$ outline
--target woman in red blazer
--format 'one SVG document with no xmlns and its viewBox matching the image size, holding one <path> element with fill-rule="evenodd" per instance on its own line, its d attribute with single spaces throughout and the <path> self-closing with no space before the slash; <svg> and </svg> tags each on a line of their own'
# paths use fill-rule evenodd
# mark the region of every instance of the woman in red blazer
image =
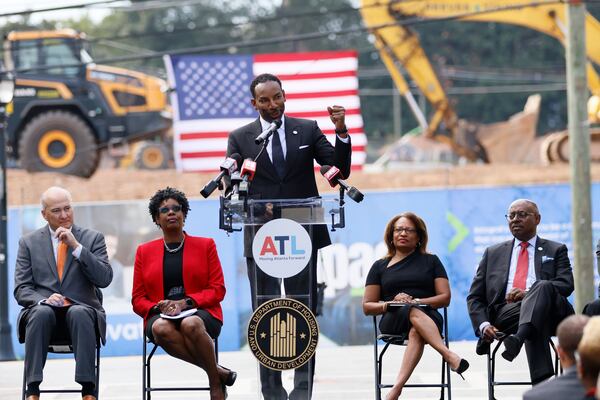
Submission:
<svg viewBox="0 0 600 400">
<path fill-rule="evenodd" d="M 206 371 L 209 379 L 211 400 L 223 400 L 226 396 L 226 386 L 232 386 L 237 377 L 236 373 L 217 364 L 213 342 L 220 333 L 223 317 L 220 304 L 225 294 L 224 277 L 215 244 L 212 239 L 190 236 L 183 231 L 185 219 L 189 210 L 189 203 L 184 193 L 168 187 L 159 191 L 150 199 L 149 210 L 152 219 L 162 231 L 164 237 L 140 245 L 136 252 L 132 298 L 133 310 L 144 319 L 144 331 L 147 336 L 171 355 L 200 367 Z"/>
</svg>

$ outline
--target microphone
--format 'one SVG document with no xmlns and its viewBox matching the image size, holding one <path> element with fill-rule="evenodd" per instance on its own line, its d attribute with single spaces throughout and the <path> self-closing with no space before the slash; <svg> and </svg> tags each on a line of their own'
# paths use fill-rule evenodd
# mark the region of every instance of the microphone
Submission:
<svg viewBox="0 0 600 400">
<path fill-rule="evenodd" d="M 224 176 L 231 176 L 238 168 L 238 164 L 241 163 L 242 158 L 240 154 L 234 153 L 223 161 L 220 166 L 220 173 L 214 178 L 206 184 L 200 192 L 201 195 L 205 198 L 209 197 L 212 192 L 218 187 L 221 180 Z"/>
<path fill-rule="evenodd" d="M 340 179 L 342 176 L 340 171 L 336 166 L 323 165 L 320 169 L 321 174 L 326 178 L 332 188 L 338 184 L 345 190 L 347 191 L 347 195 L 353 200 L 358 203 L 363 200 L 364 196 L 359 190 L 354 187 L 347 184 L 344 180 Z"/>
<path fill-rule="evenodd" d="M 255 144 L 259 145 L 261 144 L 267 139 L 282 125 L 282 121 L 280 120 L 274 120 L 276 121 L 272 121 L 268 128 L 261 133 L 260 135 L 255 138 Z"/>
<path fill-rule="evenodd" d="M 238 188 L 240 195 L 247 196 L 249 189 L 249 181 L 252 181 L 256 171 L 256 162 L 250 159 L 245 159 L 241 167 L 240 172 L 242 179 L 240 183 Z"/>
</svg>

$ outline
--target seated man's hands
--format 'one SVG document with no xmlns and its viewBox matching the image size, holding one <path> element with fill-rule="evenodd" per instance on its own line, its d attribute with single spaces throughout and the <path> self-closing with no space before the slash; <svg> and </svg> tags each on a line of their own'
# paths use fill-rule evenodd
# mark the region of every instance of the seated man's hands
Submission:
<svg viewBox="0 0 600 400">
<path fill-rule="evenodd" d="M 50 305 L 60 307 L 61 307 L 66 304 L 65 303 L 66 298 L 60 294 L 58 293 L 54 293 L 49 297 L 47 298 L 45 302 Z"/>
<path fill-rule="evenodd" d="M 484 328 L 484 329 L 482 333 L 482 338 L 487 342 L 491 342 L 499 337 L 495 334 L 500 331 L 495 327 L 493 325 L 489 325 Z"/>
<path fill-rule="evenodd" d="M 514 303 L 523 300 L 527 292 L 519 288 L 514 288 L 507 294 L 506 299 L 507 303 Z"/>
</svg>

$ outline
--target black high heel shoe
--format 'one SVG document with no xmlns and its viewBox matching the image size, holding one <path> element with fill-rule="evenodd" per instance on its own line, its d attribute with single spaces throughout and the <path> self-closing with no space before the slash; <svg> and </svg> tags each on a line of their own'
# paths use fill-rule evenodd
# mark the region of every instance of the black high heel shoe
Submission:
<svg viewBox="0 0 600 400">
<path fill-rule="evenodd" d="M 468 361 L 464 359 L 461 359 L 459 365 L 456 369 L 452 369 L 451 367 L 451 371 L 456 372 L 464 381 L 465 379 L 462 374 L 466 371 L 469 367 L 470 366 Z"/>
<path fill-rule="evenodd" d="M 220 365 L 218 365 L 222 368 L 227 371 L 229 372 L 223 382 L 224 385 L 229 386 L 233 386 L 237 378 L 237 372 L 231 370 L 227 368 Z"/>
</svg>

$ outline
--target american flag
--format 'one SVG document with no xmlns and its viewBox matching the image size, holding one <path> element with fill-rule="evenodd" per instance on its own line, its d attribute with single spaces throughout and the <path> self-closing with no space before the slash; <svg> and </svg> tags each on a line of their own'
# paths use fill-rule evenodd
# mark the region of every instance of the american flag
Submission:
<svg viewBox="0 0 600 400">
<path fill-rule="evenodd" d="M 367 143 L 363 128 L 358 91 L 357 67 L 358 63 L 356 51 L 323 51 L 319 52 L 262 54 L 252 55 L 188 55 L 166 56 L 165 61 L 170 86 L 174 88 L 171 97 L 174 114 L 174 154 L 177 169 L 181 171 L 198 171 L 205 172 L 217 170 L 225 156 L 229 132 L 256 119 L 258 115 L 250 103 L 249 85 L 254 77 L 263 73 L 271 73 L 280 77 L 286 96 L 286 115 L 315 120 L 331 144 L 335 141 L 334 125 L 329 118 L 327 106 L 340 105 L 346 108 L 346 124 L 352 139 L 352 169 L 361 169 L 366 159 L 365 147 Z"/>
</svg>

